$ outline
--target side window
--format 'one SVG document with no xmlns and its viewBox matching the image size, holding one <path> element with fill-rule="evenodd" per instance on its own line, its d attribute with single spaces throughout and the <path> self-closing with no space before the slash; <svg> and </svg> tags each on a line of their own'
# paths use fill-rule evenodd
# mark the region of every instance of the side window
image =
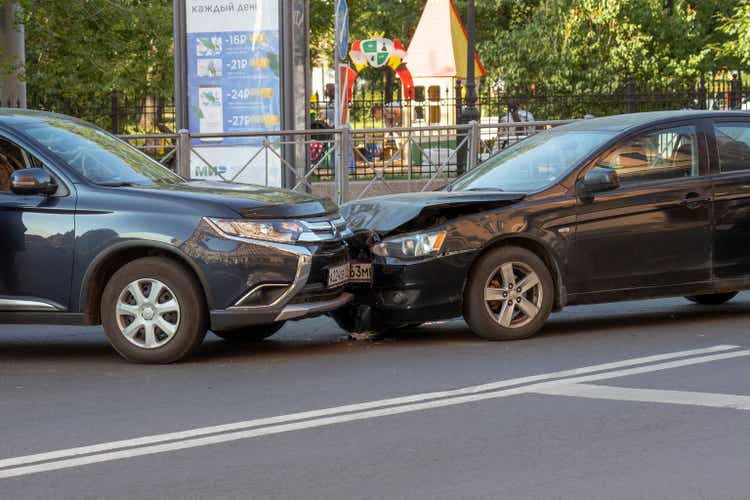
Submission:
<svg viewBox="0 0 750 500">
<path fill-rule="evenodd" d="M 34 167 L 42 167 L 41 162 L 16 145 L 5 139 L 0 138 L 0 193 L 6 193 L 10 192 L 10 176 L 17 170 Z"/>
<path fill-rule="evenodd" d="M 596 164 L 616 170 L 622 183 L 636 183 L 696 176 L 699 175 L 698 150 L 696 131 L 694 126 L 685 126 L 646 133 L 626 140 L 602 157 Z"/>
<path fill-rule="evenodd" d="M 750 124 L 738 123 L 716 123 L 714 128 L 719 158 L 719 172 L 729 172 L 745 170 L 750 170 Z"/>
</svg>

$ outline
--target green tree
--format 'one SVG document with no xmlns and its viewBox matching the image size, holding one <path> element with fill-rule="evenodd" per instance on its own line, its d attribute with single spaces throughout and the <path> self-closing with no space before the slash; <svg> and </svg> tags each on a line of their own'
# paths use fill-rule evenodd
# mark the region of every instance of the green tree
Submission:
<svg viewBox="0 0 750 500">
<path fill-rule="evenodd" d="M 731 15 L 722 17 L 721 32 L 726 35 L 727 39 L 721 44 L 716 46 L 717 52 L 722 55 L 736 60 L 746 65 L 750 65 L 750 0 L 744 0 L 738 5 L 737 5 Z"/>
<path fill-rule="evenodd" d="M 146 94 L 163 95 L 172 94 L 173 74 L 172 0 L 23 0 L 27 58 L 25 71 L 29 93 L 32 98 L 42 96 L 80 100 L 104 95 L 115 89 L 127 95 L 140 96 Z"/>
<path fill-rule="evenodd" d="M 593 85 L 608 82 L 619 83 L 628 74 L 646 82 L 671 84 L 695 79 L 699 72 L 714 69 L 724 63 L 710 47 L 726 42 L 727 34 L 719 30 L 719 15 L 731 12 L 737 0 L 705 0 L 701 2 L 652 0 L 497 0 L 484 5 L 483 18 L 504 19 L 494 25 L 484 25 L 479 37 L 480 54 L 493 77 L 503 79 L 510 84 L 535 82 L 562 88 L 572 88 L 577 85 Z"/>
</svg>

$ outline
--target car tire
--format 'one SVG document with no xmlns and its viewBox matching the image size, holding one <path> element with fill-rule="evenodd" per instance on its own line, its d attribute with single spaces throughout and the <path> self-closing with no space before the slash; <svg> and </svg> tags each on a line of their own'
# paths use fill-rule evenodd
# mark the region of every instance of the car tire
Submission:
<svg viewBox="0 0 750 500">
<path fill-rule="evenodd" d="M 273 323 L 223 331 L 214 331 L 213 333 L 227 342 L 239 344 L 246 343 L 259 342 L 274 335 L 285 325 L 285 320 Z"/>
<path fill-rule="evenodd" d="M 700 295 L 690 296 L 684 297 L 690 301 L 702 305 L 719 305 L 723 304 L 727 302 L 736 296 L 739 292 L 728 292 L 722 293 Z"/>
<path fill-rule="evenodd" d="M 481 256 L 471 271 L 464 296 L 464 318 L 477 335 L 488 340 L 512 340 L 530 337 L 540 330 L 552 310 L 554 303 L 554 284 L 549 270 L 543 261 L 534 253 L 524 248 L 508 246 L 494 249 Z"/>
<path fill-rule="evenodd" d="M 147 257 L 130 262 L 115 272 L 105 287 L 101 302 L 101 314 L 103 326 L 110 344 L 121 356 L 130 361 L 142 363 L 163 364 L 179 361 L 190 355 L 205 337 L 207 330 L 207 309 L 200 284 L 190 271 L 175 261 L 159 257 Z"/>
</svg>

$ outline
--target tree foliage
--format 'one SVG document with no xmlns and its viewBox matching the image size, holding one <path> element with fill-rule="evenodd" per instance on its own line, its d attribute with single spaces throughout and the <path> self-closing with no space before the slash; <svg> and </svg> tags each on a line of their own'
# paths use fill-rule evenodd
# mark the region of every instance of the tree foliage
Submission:
<svg viewBox="0 0 750 500">
<path fill-rule="evenodd" d="M 30 95 L 64 97 L 79 100 L 103 95 L 115 89 L 127 95 L 143 95 L 147 93 L 158 95 L 172 94 L 173 88 L 173 73 L 172 0 L 22 0 L 26 38 L 26 63 L 25 74 Z"/>
<path fill-rule="evenodd" d="M 719 52 L 723 55 L 737 60 L 746 65 L 750 65 L 750 0 L 745 0 L 735 7 L 731 15 L 723 17 L 720 29 L 727 39 L 723 44 L 718 46 Z"/>
<path fill-rule="evenodd" d="M 628 73 L 646 82 L 673 83 L 694 79 L 698 73 L 726 66 L 732 69 L 750 65 L 750 0 L 476 0 L 478 50 L 492 80 L 512 85 L 533 83 L 561 88 L 621 81 Z M 30 95 L 65 96 L 74 99 L 105 94 L 115 89 L 127 95 L 170 95 L 173 88 L 172 0 L 19 0 L 24 8 L 27 60 L 25 71 Z M 379 32 L 408 44 L 424 5 L 424 0 L 349 0 L 351 39 L 364 38 L 371 32 Z M 310 0 L 311 49 L 314 61 L 321 57 L 331 59 L 333 51 L 334 0 Z M 466 0 L 455 0 L 460 13 L 465 14 Z"/>
<path fill-rule="evenodd" d="M 750 64 L 750 0 L 476 0 L 477 41 L 479 53 L 492 80 L 501 80 L 510 85 L 532 83 L 560 88 L 607 83 L 617 84 L 629 74 L 644 82 L 668 84 L 694 80 L 700 72 L 713 70 L 725 65 L 731 66 L 740 60 Z M 424 0 L 350 0 L 352 36 L 366 36 L 367 31 L 385 31 L 387 36 L 400 37 L 406 44 L 415 27 L 424 4 Z M 311 0 L 311 7 L 321 26 L 333 26 L 333 0 Z M 314 46 L 324 47 L 333 35 L 312 24 Z M 460 13 L 465 13 L 466 0 L 455 0 Z M 320 54 L 329 54 L 331 50 L 320 50 Z M 739 58 L 743 49 L 746 59 Z"/>
<path fill-rule="evenodd" d="M 534 83 L 551 85 L 561 88 L 610 82 L 615 84 L 627 75 L 632 75 L 641 81 L 668 84 L 694 79 L 701 71 L 712 70 L 724 63 L 711 48 L 726 40 L 726 33 L 719 32 L 717 15 L 729 11 L 736 0 L 704 0 L 700 2 L 652 0 L 542 0 L 532 1 L 496 0 L 493 15 L 486 13 L 484 17 L 504 17 L 504 22 L 488 27 L 479 36 L 480 53 L 492 75 L 511 83 Z M 494 7 L 484 4 L 484 8 L 492 11 Z"/>
</svg>

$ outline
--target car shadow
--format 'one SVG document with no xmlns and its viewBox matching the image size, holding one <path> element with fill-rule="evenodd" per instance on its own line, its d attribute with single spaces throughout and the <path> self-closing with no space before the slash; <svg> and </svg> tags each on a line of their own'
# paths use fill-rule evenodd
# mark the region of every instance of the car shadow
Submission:
<svg viewBox="0 0 750 500">
<path fill-rule="evenodd" d="M 685 324 L 703 323 L 709 325 L 713 322 L 729 318 L 740 320 L 750 318 L 750 301 L 744 302 L 737 301 L 717 306 L 704 306 L 688 303 L 663 307 L 649 307 L 647 311 L 634 312 L 625 305 L 622 311 L 612 312 L 605 309 L 608 305 L 586 306 L 572 307 L 561 313 L 552 315 L 541 332 L 543 336 L 569 335 L 615 329 L 629 332 L 632 328 L 642 330 L 646 326 L 661 326 L 665 325 L 674 326 Z M 579 309 L 585 308 L 585 312 L 575 310 Z M 610 308 L 614 305 L 609 303 Z"/>
<path fill-rule="evenodd" d="M 460 319 L 431 323 L 418 327 L 404 329 L 382 335 L 355 340 L 329 320 L 317 319 L 287 325 L 274 337 L 265 341 L 238 345 L 226 342 L 209 333 L 203 344 L 190 359 L 178 365 L 265 360 L 291 359 L 300 356 L 311 357 L 373 349 L 383 352 L 407 348 L 484 342 Z M 689 304 L 649 302 L 625 303 L 621 306 L 603 305 L 572 307 L 551 316 L 540 335 L 532 340 L 541 341 L 546 337 L 618 333 L 630 334 L 651 327 L 701 324 L 709 330 L 713 322 L 729 319 L 747 321 L 750 317 L 750 300 L 732 302 L 718 306 L 704 306 Z M 23 326 L 24 332 L 13 331 L 11 324 L 0 328 L 0 374 L 4 363 L 24 362 L 99 363 L 124 362 L 107 343 L 103 331 L 98 327 L 63 327 L 62 334 L 57 334 L 55 327 L 39 327 Z M 34 332 L 26 337 L 25 331 Z M 8 337 L 3 332 L 12 332 Z"/>
</svg>

